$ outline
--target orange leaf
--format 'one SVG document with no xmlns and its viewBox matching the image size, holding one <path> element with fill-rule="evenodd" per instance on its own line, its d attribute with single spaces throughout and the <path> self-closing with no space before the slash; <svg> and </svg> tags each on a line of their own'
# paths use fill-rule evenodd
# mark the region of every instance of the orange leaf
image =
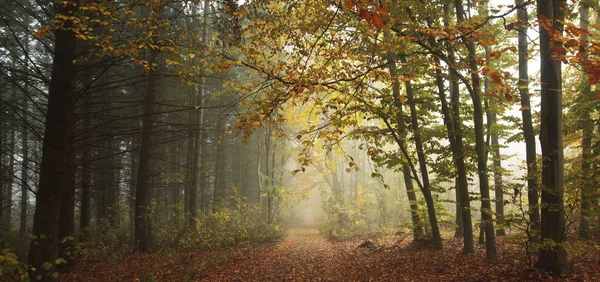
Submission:
<svg viewBox="0 0 600 282">
<path fill-rule="evenodd" d="M 502 80 L 502 78 L 499 73 L 495 71 L 491 71 L 490 73 L 490 77 L 491 76 L 494 83 L 497 84 L 501 84 Z"/>
<path fill-rule="evenodd" d="M 360 17 L 366 20 L 367 23 L 370 23 L 371 21 L 371 13 L 369 11 L 362 9 L 360 11 Z"/>
<path fill-rule="evenodd" d="M 347 3 L 349 9 L 352 10 L 352 9 L 354 5 L 354 4 L 353 0 L 348 0 Z"/>
<path fill-rule="evenodd" d="M 505 93 L 505 98 L 509 101 L 510 101 L 514 98 L 513 97 L 511 94 L 507 93 Z"/>
<path fill-rule="evenodd" d="M 406 98 L 403 96 L 399 96 L 399 100 L 403 106 L 406 102 Z"/>
<path fill-rule="evenodd" d="M 389 16 L 389 12 L 382 7 L 377 7 L 376 10 L 376 12 L 383 16 Z"/>
<path fill-rule="evenodd" d="M 383 27 L 384 23 L 384 22 L 383 18 L 379 15 L 377 14 L 373 14 L 372 18 L 372 22 L 377 29 L 379 30 Z"/>
<path fill-rule="evenodd" d="M 530 110 L 530 107 L 526 105 L 524 106 L 523 106 L 518 110 L 521 111 L 526 110 Z"/>
<path fill-rule="evenodd" d="M 600 73 L 589 73 L 588 76 L 588 83 L 591 85 L 595 84 L 600 83 Z"/>
<path fill-rule="evenodd" d="M 579 41 L 575 39 L 569 39 L 568 41 L 564 43 L 564 46 L 568 48 L 575 47 L 575 46 L 579 46 Z"/>
<path fill-rule="evenodd" d="M 600 100 L 600 90 L 596 91 L 596 93 L 594 99 L 596 100 Z"/>
</svg>

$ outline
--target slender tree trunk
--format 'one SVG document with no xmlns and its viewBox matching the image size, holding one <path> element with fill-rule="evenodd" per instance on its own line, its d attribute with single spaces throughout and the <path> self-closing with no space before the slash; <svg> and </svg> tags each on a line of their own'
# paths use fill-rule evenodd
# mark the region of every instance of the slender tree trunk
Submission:
<svg viewBox="0 0 600 282">
<path fill-rule="evenodd" d="M 566 258 L 566 251 L 563 245 L 565 238 L 564 189 L 564 163 L 562 129 L 562 78 L 561 61 L 553 60 L 552 50 L 561 44 L 553 39 L 562 33 L 562 22 L 565 14 L 563 0 L 537 0 L 538 18 L 540 25 L 541 99 L 541 116 L 540 139 L 542 150 L 542 190 L 541 213 L 541 247 L 536 267 L 560 276 L 569 270 L 570 265 Z"/>
<path fill-rule="evenodd" d="M 518 86 L 520 94 L 523 129 L 523 134 L 526 146 L 527 180 L 528 199 L 530 223 L 534 230 L 539 230 L 540 226 L 540 219 L 538 201 L 538 182 L 537 178 L 538 172 L 537 165 L 535 135 L 532 122 L 530 98 L 529 91 L 528 60 L 528 39 L 527 35 L 528 25 L 528 15 L 526 6 L 518 9 L 517 15 L 519 23 L 517 27 L 518 33 L 518 50 L 519 56 L 518 60 L 519 72 L 519 79 Z M 524 5 L 524 0 L 516 0 L 516 5 Z"/>
<path fill-rule="evenodd" d="M 410 175 L 410 169 L 406 163 L 403 163 L 402 168 L 402 172 L 409 204 L 413 228 L 413 236 L 414 240 L 421 240 L 424 236 L 422 220 L 419 214 L 419 208 L 415 191 L 412 179 Z M 398 134 L 404 141 L 406 138 L 406 133 L 403 114 L 403 105 L 400 99 L 400 83 L 398 79 L 397 68 L 394 56 L 395 55 L 389 52 L 387 61 L 392 81 L 392 89 L 394 100 L 394 106 L 398 108 L 395 116 L 398 129 Z"/>
<path fill-rule="evenodd" d="M 471 96 L 474 109 L 474 119 L 476 143 L 477 161 L 481 199 L 482 224 L 485 230 L 486 252 L 486 257 L 491 260 L 496 258 L 496 247 L 494 226 L 491 214 L 491 208 L 489 188 L 489 181 L 487 171 L 487 152 L 484 137 L 483 111 L 482 107 L 480 79 L 477 69 L 477 58 L 475 46 L 472 40 L 466 38 L 465 42 L 469 55 L 469 66 L 471 70 L 472 90 Z M 457 19 L 458 23 L 464 22 L 464 10 L 462 4 L 462 0 L 455 0 Z"/>
<path fill-rule="evenodd" d="M 28 92 L 27 95 L 23 95 L 21 102 L 21 109 L 23 112 L 23 125 L 21 128 L 21 135 L 22 149 L 21 153 L 22 157 L 21 170 L 21 186 L 20 217 L 19 234 L 19 238 L 25 238 L 27 231 L 27 217 L 28 195 L 28 189 L 29 159 L 29 155 L 28 120 L 28 114 L 27 110 L 29 106 L 28 99 Z M 26 79 L 25 84 L 27 90 L 28 79 Z"/>
<path fill-rule="evenodd" d="M 591 163 L 591 151 L 593 131 L 594 131 L 590 113 L 593 109 L 589 105 L 592 100 L 592 96 L 591 85 L 584 80 L 585 86 L 580 99 L 580 103 L 584 105 L 585 109 L 582 113 L 582 119 L 581 124 L 583 133 L 581 145 L 582 151 L 581 155 L 582 159 L 581 167 L 582 171 L 581 201 L 581 215 L 579 233 L 580 239 L 590 239 L 590 221 L 592 217 L 592 200 L 594 193 L 594 184 L 590 181 L 592 176 Z M 588 1 L 582 1 L 580 9 L 580 28 L 588 31 L 589 13 L 590 7 Z M 580 42 L 585 42 L 584 48 L 587 51 L 588 47 L 588 35 L 586 33 L 580 37 Z M 580 52 L 586 57 L 588 52 Z M 587 73 L 584 70 L 584 77 L 587 77 Z"/>
<path fill-rule="evenodd" d="M 413 136 L 415 143 L 423 185 L 427 189 L 424 189 L 423 193 L 427 208 L 430 224 L 432 228 L 433 241 L 436 249 L 442 249 L 442 240 L 438 225 L 437 216 L 434 207 L 434 200 L 430 189 L 430 185 L 426 159 L 421 137 L 416 110 L 416 104 L 410 81 L 406 81 L 405 84 L 408 101 L 411 112 L 411 123 L 413 131 Z M 401 56 L 402 63 L 406 63 L 405 58 Z"/>
<path fill-rule="evenodd" d="M 441 71 L 436 71 L 436 81 L 440 98 L 442 102 L 442 111 L 449 113 L 444 115 L 444 119 L 449 119 L 447 126 L 452 127 L 447 130 L 453 134 L 449 136 L 449 140 L 453 140 L 455 146 L 452 146 L 453 156 L 457 170 L 458 189 L 456 197 L 460 204 L 463 233 L 463 253 L 473 253 L 474 249 L 473 228 L 472 223 L 467 173 L 464 158 L 464 147 L 462 135 L 462 124 L 460 112 L 460 91 L 458 83 L 458 75 L 456 67 L 456 60 L 454 52 L 451 47 L 447 47 L 448 54 L 451 110 L 443 110 L 449 106 L 444 106 L 446 100 L 443 91 L 443 84 Z M 448 5 L 444 5 L 443 8 L 446 15 L 451 13 Z M 444 25 L 449 26 L 448 15 L 444 19 Z"/>
<path fill-rule="evenodd" d="M 75 127 L 75 110 L 73 106 L 74 99 L 73 78 L 75 74 L 74 62 L 76 49 L 76 38 L 74 32 L 70 29 L 72 22 L 65 20 L 63 24 L 64 28 L 58 29 L 55 34 L 54 56 L 52 74 L 49 89 L 45 134 L 43 141 L 42 157 L 38 190 L 36 197 L 36 209 L 33 222 L 33 238 L 31 242 L 28 258 L 28 263 L 31 267 L 29 272 L 31 280 L 38 281 L 49 281 L 54 280 L 51 276 L 55 269 L 54 265 L 48 269 L 43 266 L 45 262 L 55 263 L 59 250 L 59 225 L 69 218 L 61 218 L 61 206 L 66 209 L 70 199 L 65 199 L 65 203 L 61 203 L 61 194 L 74 191 L 73 180 L 74 168 L 72 164 L 73 140 L 69 140 L 73 135 Z M 66 3 L 56 3 L 58 13 L 65 15 L 78 11 L 77 0 Z"/>
<path fill-rule="evenodd" d="M 89 239 L 90 233 L 89 234 L 91 211 L 91 168 L 91 160 L 92 156 L 91 145 L 91 133 L 90 135 L 91 127 L 91 95 L 87 93 L 84 99 L 83 120 L 83 127 L 82 129 L 84 133 L 83 144 L 80 148 L 82 153 L 81 160 L 81 194 L 80 221 L 80 231 L 81 233 L 80 240 L 84 241 Z"/>
<path fill-rule="evenodd" d="M 9 159 L 8 158 L 7 173 L 7 181 L 4 188 L 4 194 L 3 196 L 5 200 L 2 203 L 2 208 L 5 210 L 2 214 L 2 229 L 9 232 L 11 230 L 12 212 L 12 207 L 13 203 L 12 199 L 13 195 L 13 187 L 15 179 L 15 159 L 16 137 L 16 128 L 12 122 L 7 122 L 7 128 L 9 132 L 9 140 L 7 146 L 8 146 L 7 150 Z M 10 102 L 11 104 L 16 102 L 16 90 L 11 91 Z M 10 114 L 9 118 L 13 120 L 16 118 L 14 110 L 10 110 Z"/>
<path fill-rule="evenodd" d="M 4 191 L 3 195 L 4 201 L 0 202 L 1 208 L 3 209 L 1 221 L 2 228 L 0 229 L 10 232 L 11 228 L 12 214 L 12 205 L 13 187 L 15 180 L 15 151 L 17 138 L 16 134 L 17 130 L 13 122 L 7 121 L 8 139 L 8 144 L 6 144 L 8 148 L 4 147 L 8 153 L 8 164 L 6 170 L 6 182 L 4 188 L 3 186 Z M 16 102 L 16 90 L 12 90 L 10 96 L 10 103 L 13 104 Z M 11 109 L 9 111 L 9 119 L 13 121 L 16 117 L 15 110 Z"/>
</svg>

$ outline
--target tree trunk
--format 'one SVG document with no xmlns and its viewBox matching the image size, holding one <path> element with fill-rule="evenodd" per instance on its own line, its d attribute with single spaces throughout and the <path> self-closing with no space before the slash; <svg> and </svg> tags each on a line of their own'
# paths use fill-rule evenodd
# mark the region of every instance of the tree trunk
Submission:
<svg viewBox="0 0 600 282">
<path fill-rule="evenodd" d="M 433 241 L 436 249 L 442 249 L 442 240 L 438 225 L 437 216 L 434 207 L 434 200 L 431 192 L 426 160 L 419 127 L 416 109 L 416 104 L 410 81 L 406 81 L 405 84 L 408 101 L 411 112 L 411 122 L 417 155 L 424 189 L 423 193 L 427 208 L 430 224 L 432 228 Z M 405 58 L 401 56 L 402 63 L 406 63 Z"/>
<path fill-rule="evenodd" d="M 540 220 L 538 201 L 538 185 L 537 176 L 538 174 L 536 154 L 535 134 L 532 122 L 529 89 L 528 62 L 528 40 L 527 36 L 528 24 L 528 15 L 526 7 L 521 7 L 517 12 L 519 24 L 517 25 L 518 35 L 518 50 L 519 56 L 518 60 L 519 72 L 519 77 L 518 86 L 520 94 L 523 129 L 523 133 L 526 149 L 528 205 L 530 221 L 531 226 L 535 230 L 539 230 Z M 516 0 L 516 5 L 524 5 L 524 0 Z"/>
<path fill-rule="evenodd" d="M 419 213 L 419 207 L 412 179 L 410 175 L 410 169 L 406 163 L 402 163 L 402 172 L 410 208 L 413 230 L 413 236 L 414 240 L 420 240 L 424 238 L 423 225 Z M 398 79 L 397 68 L 394 56 L 391 52 L 389 52 L 387 61 L 390 74 L 392 81 L 392 89 L 394 100 L 394 106 L 398 108 L 395 116 L 398 130 L 398 134 L 404 141 L 406 138 L 406 133 L 403 114 L 403 105 L 400 99 L 400 83 Z"/>
<path fill-rule="evenodd" d="M 594 184 L 590 181 L 592 176 L 591 165 L 591 149 L 593 132 L 594 130 L 590 113 L 593 109 L 589 105 L 592 100 L 592 96 L 591 85 L 584 80 L 585 86 L 580 98 L 580 102 L 585 108 L 582 113 L 582 119 L 581 124 L 583 133 L 581 145 L 582 151 L 581 156 L 582 160 L 581 167 L 582 171 L 581 201 L 581 215 L 579 231 L 579 237 L 582 239 L 590 239 L 590 221 L 592 218 L 592 199 L 594 195 Z M 588 1 L 582 1 L 580 9 L 580 29 L 588 30 L 589 12 L 590 7 Z M 588 34 L 584 33 L 580 38 L 580 42 L 584 42 L 584 47 L 587 52 L 588 46 Z M 586 52 L 581 52 L 586 58 L 587 56 Z M 583 77 L 587 77 L 585 70 Z"/>
<path fill-rule="evenodd" d="M 83 141 L 84 145 L 80 146 L 82 156 L 81 157 L 81 196 L 80 219 L 80 231 L 81 233 L 80 240 L 84 241 L 89 239 L 90 234 L 89 230 L 90 226 L 91 206 L 91 184 L 92 186 L 91 177 L 91 161 L 92 155 L 91 144 L 91 133 L 90 135 L 91 127 L 91 96 L 89 92 L 85 94 L 83 109 L 83 126 L 82 130 L 84 133 Z"/>
<path fill-rule="evenodd" d="M 65 199 L 66 203 L 61 204 L 61 195 L 74 190 L 73 181 L 74 167 L 71 163 L 74 143 L 70 139 L 74 134 L 75 120 L 73 78 L 75 74 L 74 62 L 76 49 L 76 38 L 74 32 L 70 29 L 72 22 L 65 20 L 63 24 L 64 28 L 56 30 L 55 37 L 54 56 L 52 74 L 49 89 L 45 134 L 44 134 L 39 184 L 36 199 L 36 207 L 32 231 L 34 238 L 31 242 L 27 263 L 31 266 L 29 274 L 33 281 L 51 281 L 55 266 L 45 269 L 43 265 L 47 262 L 54 263 L 57 257 L 59 249 L 59 225 L 67 219 L 61 218 L 61 206 L 66 209 L 70 199 Z M 59 14 L 66 15 L 77 11 L 77 0 L 66 3 L 55 4 Z"/>
<path fill-rule="evenodd" d="M 19 234 L 19 238 L 23 239 L 26 237 L 27 229 L 27 214 L 28 196 L 28 192 L 29 156 L 28 124 L 28 109 L 29 105 L 28 100 L 28 93 L 21 98 L 21 109 L 23 112 L 23 125 L 21 128 L 21 137 L 22 147 L 21 154 L 22 158 L 21 169 L 21 186 L 20 217 Z M 28 83 L 28 79 L 25 80 L 26 90 Z"/>
<path fill-rule="evenodd" d="M 486 257 L 491 260 L 496 258 L 496 246 L 494 228 L 491 212 L 491 208 L 489 188 L 489 181 L 487 171 L 487 152 L 484 137 L 483 111 L 482 107 L 481 94 L 480 78 L 478 74 L 477 58 L 475 46 L 472 40 L 464 38 L 464 41 L 469 54 L 469 66 L 471 70 L 472 90 L 471 96 L 474 109 L 474 122 L 476 142 L 477 162 L 481 199 L 481 204 L 482 224 L 485 230 L 486 252 Z M 464 22 L 464 10 L 462 4 L 462 0 L 455 0 L 457 19 L 458 23 Z"/>
<path fill-rule="evenodd" d="M 552 39 L 562 33 L 562 23 L 565 12 L 563 8 L 564 1 L 558 0 L 538 0 L 537 5 L 540 24 L 541 100 L 541 120 L 540 139 L 542 150 L 542 185 L 541 218 L 541 247 L 536 267 L 556 275 L 561 275 L 567 272 L 570 266 L 566 258 L 566 251 L 563 244 L 565 239 L 564 188 L 564 163 L 562 129 L 562 78 L 561 61 L 553 59 L 552 49 L 560 47 L 560 44 Z"/>
<path fill-rule="evenodd" d="M 10 232 L 11 228 L 12 214 L 12 207 L 13 203 L 12 199 L 13 193 L 13 186 L 15 179 L 15 164 L 16 132 L 16 128 L 12 122 L 7 122 L 7 128 L 9 132 L 9 140 L 7 145 L 8 147 L 7 151 L 8 153 L 8 162 L 6 175 L 7 177 L 7 181 L 4 188 L 4 192 L 3 196 L 5 200 L 0 204 L 3 210 L 1 221 L 2 228 L 1 229 L 5 231 Z M 11 91 L 10 101 L 9 103 L 13 104 L 16 99 L 16 90 Z M 13 121 L 16 117 L 15 112 L 11 108 L 10 112 L 9 117 Z"/>
<path fill-rule="evenodd" d="M 146 87 L 146 92 L 144 96 L 144 101 L 142 121 L 141 144 L 140 143 L 139 162 L 135 198 L 135 236 L 134 243 L 136 251 L 146 252 L 150 250 L 151 231 L 150 220 L 152 187 L 151 186 L 151 157 L 155 149 L 152 139 L 155 120 L 155 102 L 157 97 L 158 87 L 158 75 L 157 70 L 150 70 L 147 76 Z"/>
<path fill-rule="evenodd" d="M 449 133 L 449 140 L 451 140 L 451 146 L 457 170 L 457 193 L 456 197 L 457 201 L 460 205 L 460 210 L 462 223 L 463 245 L 463 253 L 474 253 L 474 247 L 473 232 L 467 174 L 464 158 L 464 148 L 462 134 L 462 124 L 460 112 L 460 91 L 458 83 L 458 73 L 455 65 L 456 61 L 454 52 L 451 47 L 447 47 L 448 55 L 449 78 L 450 88 L 451 109 L 444 110 L 444 108 L 448 108 L 444 94 L 441 71 L 436 70 L 436 82 L 440 98 L 442 102 L 442 111 L 448 113 L 444 115 L 444 119 L 448 121 L 447 126 Z M 446 15 L 451 13 L 448 5 L 444 5 L 443 8 Z M 444 25 L 448 26 L 450 22 L 447 15 L 444 19 Z M 438 59 L 436 64 L 440 64 Z"/>
</svg>

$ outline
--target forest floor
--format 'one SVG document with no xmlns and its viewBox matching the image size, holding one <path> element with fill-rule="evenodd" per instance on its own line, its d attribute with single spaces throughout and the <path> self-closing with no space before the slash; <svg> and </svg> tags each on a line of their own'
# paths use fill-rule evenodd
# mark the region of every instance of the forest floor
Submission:
<svg viewBox="0 0 600 282">
<path fill-rule="evenodd" d="M 353 240 L 342 242 L 332 242 L 320 235 L 314 226 L 293 226 L 285 240 L 251 249 L 238 249 L 223 253 L 177 253 L 161 251 L 150 254 L 136 254 L 99 262 L 81 264 L 60 281 L 429 281 L 600 281 L 600 251 L 591 245 L 575 243 L 569 257 L 574 267 L 568 276 L 553 279 L 527 267 L 522 247 L 512 242 L 510 235 L 498 238 L 498 259 L 492 262 L 485 260 L 485 248 L 481 245 L 476 246 L 476 254 L 461 255 L 462 239 L 446 238 L 443 251 L 435 251 L 429 246 L 413 242 L 408 234 L 384 236 L 368 240 L 372 243 L 369 247 L 359 247 L 365 240 Z"/>
</svg>

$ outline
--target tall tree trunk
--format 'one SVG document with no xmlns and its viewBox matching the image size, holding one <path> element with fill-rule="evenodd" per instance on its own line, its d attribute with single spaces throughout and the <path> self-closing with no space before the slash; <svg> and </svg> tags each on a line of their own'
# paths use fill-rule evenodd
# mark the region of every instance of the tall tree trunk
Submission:
<svg viewBox="0 0 600 282">
<path fill-rule="evenodd" d="M 419 207 L 412 179 L 410 173 L 410 169 L 406 163 L 402 163 L 402 172 L 411 213 L 413 236 L 414 240 L 421 240 L 424 236 L 422 220 L 421 220 L 419 212 Z M 389 51 L 387 60 L 388 66 L 392 81 L 392 89 L 394 100 L 394 106 L 398 108 L 395 119 L 397 124 L 398 134 L 404 141 L 406 138 L 406 132 L 403 114 L 403 105 L 401 101 L 400 87 L 400 83 L 398 78 L 396 61 L 395 60 L 395 55 Z"/>
<path fill-rule="evenodd" d="M 194 142 L 195 149 L 194 152 L 194 162 L 192 174 L 192 184 L 190 188 L 189 205 L 190 218 L 193 225 L 197 216 L 197 200 L 198 190 L 202 191 L 202 199 L 203 203 L 206 202 L 204 190 L 201 186 L 202 183 L 201 178 L 203 140 L 202 128 L 204 117 L 204 103 L 206 83 L 206 77 L 205 73 L 202 73 L 198 90 L 198 104 L 195 117 Z M 202 47 L 205 48 L 208 42 L 208 26 L 209 4 L 206 0 L 203 7 L 203 16 L 202 39 Z M 205 203 L 203 206 L 203 212 L 205 209 Z M 204 50 L 202 57 L 205 57 Z"/>
<path fill-rule="evenodd" d="M 28 191 L 29 187 L 28 185 L 29 163 L 29 138 L 28 134 L 29 118 L 28 116 L 29 100 L 30 95 L 29 90 L 30 79 L 29 74 L 29 60 L 26 59 L 25 62 L 23 83 L 24 85 L 24 92 L 20 100 L 20 108 L 22 112 L 21 141 L 22 142 L 21 153 L 22 160 L 21 165 L 21 188 L 20 211 L 19 238 L 24 239 L 27 233 L 27 220 L 28 198 Z M 24 52 L 29 52 L 29 37 L 26 36 L 24 44 L 25 48 Z"/>
<path fill-rule="evenodd" d="M 12 199 L 13 193 L 13 187 L 15 179 L 15 159 L 16 137 L 16 128 L 13 122 L 7 122 L 7 128 L 9 132 L 9 140 L 7 145 L 8 147 L 7 151 L 9 159 L 8 158 L 7 174 L 7 181 L 4 188 L 5 190 L 3 195 L 5 200 L 2 203 L 2 207 L 4 210 L 1 221 L 2 229 L 6 231 L 11 231 L 12 211 L 12 207 L 13 203 Z M 11 91 L 10 103 L 13 104 L 16 100 L 16 90 Z M 16 117 L 14 110 L 10 110 L 11 113 L 9 117 L 13 121 Z"/>
<path fill-rule="evenodd" d="M 594 130 L 590 113 L 593 109 L 589 105 L 592 100 L 592 96 L 591 85 L 584 80 L 585 86 L 580 98 L 580 102 L 586 108 L 583 111 L 581 124 L 583 133 L 581 145 L 582 151 L 581 155 L 582 159 L 581 167 L 582 171 L 581 202 L 581 215 L 579 231 L 579 237 L 583 239 L 590 239 L 590 222 L 592 215 L 592 200 L 594 193 L 594 184 L 590 181 L 592 176 L 591 165 L 591 149 L 593 132 Z M 589 13 L 590 6 L 588 1 L 582 1 L 580 9 L 580 28 L 588 31 Z M 588 40 L 588 34 L 584 33 L 580 38 L 580 42 L 584 42 L 584 47 L 587 52 L 580 52 L 587 58 Z M 584 77 L 587 77 L 587 73 L 584 72 Z"/>
<path fill-rule="evenodd" d="M 540 139 L 542 150 L 542 190 L 541 213 L 541 241 L 544 245 L 540 246 L 540 251 L 536 267 L 554 274 L 559 275 L 568 272 L 570 265 L 566 258 L 566 251 L 563 244 L 565 238 L 564 189 L 564 163 L 562 129 L 562 76 L 561 61 L 553 59 L 552 51 L 561 45 L 553 39 L 562 33 L 562 22 L 565 14 L 564 7 L 564 0 L 537 0 L 538 18 L 540 24 L 541 100 L 541 122 Z"/>
<path fill-rule="evenodd" d="M 72 21 L 65 20 L 61 29 L 56 30 L 55 35 L 54 55 L 52 75 L 49 88 L 48 103 L 45 132 L 43 142 L 42 157 L 38 190 L 36 197 L 36 207 L 32 231 L 34 238 L 31 242 L 27 263 L 31 266 L 29 274 L 33 281 L 51 281 L 55 266 L 45 269 L 44 262 L 55 263 L 59 250 L 59 225 L 69 218 L 61 218 L 61 207 L 67 210 L 70 199 L 65 199 L 66 203 L 61 203 L 61 195 L 74 190 L 74 168 L 71 156 L 74 152 L 74 141 L 69 139 L 74 135 L 75 121 L 73 78 L 75 74 L 74 62 L 76 55 L 76 38 L 74 32 L 70 29 L 73 25 Z M 65 15 L 76 12 L 78 8 L 77 1 L 56 3 L 57 13 Z"/>
<path fill-rule="evenodd" d="M 411 112 L 411 124 L 413 131 L 413 135 L 415 143 L 423 185 L 426 189 L 423 193 L 427 208 L 430 224 L 432 228 L 433 241 L 436 249 L 442 249 L 442 240 L 438 225 L 437 216 L 434 207 L 434 200 L 431 192 L 426 160 L 419 127 L 416 109 L 416 104 L 410 80 L 407 80 L 405 84 L 408 101 Z M 405 57 L 401 57 L 402 63 L 406 63 Z"/>
<path fill-rule="evenodd" d="M 89 239 L 90 234 L 89 230 L 90 226 L 91 208 L 91 179 L 91 164 L 92 152 L 90 143 L 92 138 L 90 133 L 91 131 L 91 95 L 88 93 L 85 94 L 83 109 L 83 126 L 82 130 L 84 133 L 83 141 L 84 145 L 80 146 L 81 154 L 81 196 L 80 219 L 80 230 L 81 234 L 80 239 L 84 241 Z"/>
<path fill-rule="evenodd" d="M 518 9 L 517 13 L 519 24 L 517 25 L 518 35 L 518 50 L 519 56 L 518 60 L 519 74 L 518 86 L 520 94 L 523 131 L 526 149 L 528 205 L 530 221 L 531 226 L 535 230 L 539 230 L 540 223 L 540 219 L 538 201 L 539 200 L 538 191 L 536 148 L 535 134 L 532 122 L 529 88 L 528 61 L 528 39 L 527 35 L 528 25 L 528 15 L 526 6 Z M 524 5 L 524 0 L 515 0 L 516 5 Z"/>
<path fill-rule="evenodd" d="M 449 76 L 450 88 L 451 110 L 444 110 L 445 95 L 443 95 L 443 82 L 441 79 L 441 71 L 436 71 L 436 82 L 438 86 L 438 90 L 442 104 L 442 111 L 449 113 L 444 115 L 444 119 L 450 119 L 447 128 L 450 124 L 451 128 L 447 130 L 453 134 L 448 138 L 454 141 L 454 146 L 452 146 L 453 156 L 457 170 L 457 199 L 460 204 L 463 233 L 463 253 L 474 253 L 474 245 L 473 232 L 467 174 L 464 157 L 464 147 L 462 135 L 462 124 L 460 112 L 460 91 L 458 81 L 458 73 L 455 65 L 456 61 L 454 52 L 451 47 L 447 47 L 448 53 Z M 449 5 L 444 5 L 443 8 L 446 15 L 450 14 L 450 10 Z M 444 17 L 444 25 L 448 27 L 449 23 L 448 16 Z"/>
<path fill-rule="evenodd" d="M 152 138 L 154 132 L 153 128 L 155 124 L 155 104 L 158 93 L 158 70 L 150 70 L 147 75 L 146 88 L 146 92 L 144 95 L 144 101 L 142 121 L 141 144 L 140 143 L 139 162 L 135 198 L 135 233 L 134 244 L 137 251 L 146 252 L 150 250 L 151 232 L 150 219 L 152 190 L 151 183 L 151 158 L 155 150 Z M 150 57 L 154 58 L 153 53 Z"/>
<path fill-rule="evenodd" d="M 21 189 L 20 212 L 19 238 L 25 238 L 27 231 L 27 217 L 28 195 L 28 191 L 29 157 L 28 118 L 28 106 L 29 108 L 28 98 L 29 92 L 21 98 L 21 109 L 23 112 L 23 124 L 21 128 L 21 137 L 22 147 L 21 154 L 22 158 L 21 167 Z M 25 79 L 26 92 L 28 88 L 28 79 Z"/>
<path fill-rule="evenodd" d="M 464 41 L 469 54 L 469 66 L 471 70 L 472 90 L 471 96 L 474 109 L 474 121 L 476 142 L 477 162 L 481 199 L 481 204 L 482 224 L 485 230 L 486 252 L 486 257 L 491 260 L 496 258 L 497 253 L 496 248 L 494 226 L 491 213 L 491 208 L 489 188 L 489 181 L 487 171 L 487 152 L 484 137 L 483 111 L 482 107 L 480 78 L 478 73 L 477 56 L 474 42 L 466 37 Z M 464 20 L 464 12 L 462 0 L 455 0 L 457 20 L 460 25 Z"/>
</svg>

